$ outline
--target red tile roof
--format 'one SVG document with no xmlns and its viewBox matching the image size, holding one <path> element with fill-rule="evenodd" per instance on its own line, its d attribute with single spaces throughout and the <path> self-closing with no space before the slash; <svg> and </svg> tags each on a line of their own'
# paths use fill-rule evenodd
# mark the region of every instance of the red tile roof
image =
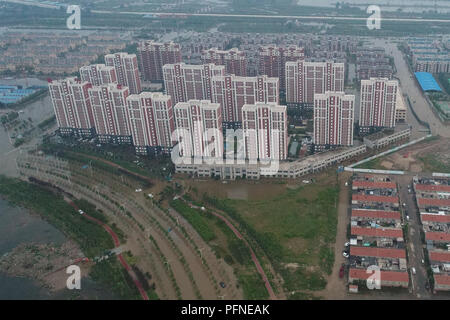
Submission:
<svg viewBox="0 0 450 320">
<path fill-rule="evenodd" d="M 351 246 L 350 251 L 350 255 L 363 256 L 375 257 L 394 258 L 406 258 L 406 251 L 403 249 L 382 248 L 372 247 L 363 247 Z"/>
<path fill-rule="evenodd" d="M 450 199 L 445 199 L 427 198 L 419 198 L 418 201 L 419 205 L 426 205 L 443 206 L 450 206 Z"/>
<path fill-rule="evenodd" d="M 443 285 L 450 286 L 450 276 L 448 275 L 436 275 L 435 273 L 434 278 L 435 282 L 439 285 Z"/>
<path fill-rule="evenodd" d="M 449 262 L 450 262 L 450 252 L 441 252 L 431 251 L 429 252 L 430 260 L 432 261 Z"/>
<path fill-rule="evenodd" d="M 450 215 L 445 215 L 427 214 L 421 214 L 421 220 L 424 221 L 438 222 L 445 223 L 450 223 Z"/>
<path fill-rule="evenodd" d="M 377 237 L 383 237 L 396 238 L 403 237 L 403 234 L 402 229 L 384 228 L 373 228 L 355 227 L 351 227 L 351 234 L 354 235 L 370 236 Z"/>
<path fill-rule="evenodd" d="M 450 235 L 449 233 L 441 232 L 425 232 L 426 240 L 443 241 L 445 241 L 450 242 Z"/>
<path fill-rule="evenodd" d="M 403 282 L 408 283 L 409 281 L 409 277 L 407 272 L 384 271 L 383 271 L 380 272 L 381 281 L 399 282 Z M 367 273 L 365 269 L 355 269 L 351 268 L 349 271 L 349 278 L 356 279 L 366 280 L 367 278 L 373 274 L 374 273 Z"/>
<path fill-rule="evenodd" d="M 437 191 L 450 192 L 450 185 L 434 185 L 420 184 L 416 184 L 415 186 L 416 190 L 423 191 Z"/>
<path fill-rule="evenodd" d="M 400 220 L 401 218 L 400 212 L 396 211 L 391 211 L 373 210 L 356 209 L 352 210 L 352 217 L 363 217 L 379 219 L 389 219 Z"/>
<path fill-rule="evenodd" d="M 358 194 L 354 194 L 353 196 L 352 194 L 352 200 L 362 201 L 369 202 L 381 202 L 398 203 L 398 197 L 387 196 L 369 195 Z"/>
<path fill-rule="evenodd" d="M 372 188 L 391 189 L 396 189 L 396 183 L 392 182 L 381 182 L 371 181 L 357 180 L 352 182 L 352 186 L 357 187 L 368 188 Z"/>
</svg>

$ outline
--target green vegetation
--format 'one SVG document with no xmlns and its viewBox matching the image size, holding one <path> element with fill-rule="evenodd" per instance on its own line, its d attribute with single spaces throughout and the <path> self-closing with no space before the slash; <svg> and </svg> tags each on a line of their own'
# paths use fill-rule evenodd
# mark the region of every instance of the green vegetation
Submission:
<svg viewBox="0 0 450 320">
<path fill-rule="evenodd" d="M 225 212 L 239 224 L 240 229 L 249 235 L 251 241 L 263 250 L 276 270 L 284 278 L 284 287 L 288 291 L 322 290 L 326 285 L 325 277 L 331 273 L 334 260 L 334 252 L 332 248 L 335 239 L 337 224 L 337 200 L 339 191 L 334 174 L 329 174 L 313 184 L 288 189 L 280 195 L 259 200 L 242 200 L 220 199 L 204 194 L 204 201 Z"/>
<path fill-rule="evenodd" d="M 69 237 L 78 243 L 81 249 L 86 256 L 90 258 L 103 254 L 106 250 L 114 248 L 113 242 L 109 234 L 99 225 L 85 218 L 81 215 L 63 199 L 63 197 L 52 192 L 43 187 L 16 179 L 3 176 L 0 175 L 0 195 L 4 196 L 9 202 L 15 205 L 24 207 L 38 214 Z"/>
<path fill-rule="evenodd" d="M 207 218 L 205 214 L 201 210 L 197 210 L 190 207 L 185 203 L 180 200 L 173 200 L 170 202 L 170 206 L 183 216 L 195 229 L 204 240 L 208 242 L 216 238 L 214 232 L 208 227 L 208 223 L 205 221 Z"/>
<path fill-rule="evenodd" d="M 252 274 L 239 274 L 238 277 L 239 283 L 242 287 L 245 294 L 245 300 L 265 300 L 269 297 L 263 281 L 257 272 Z"/>
<path fill-rule="evenodd" d="M 361 164 L 356 167 L 356 168 L 365 169 L 386 169 L 381 166 L 381 158 L 376 158 Z"/>
<path fill-rule="evenodd" d="M 448 157 L 445 159 L 441 159 L 437 158 L 435 154 L 426 154 L 422 156 L 417 157 L 423 162 L 424 166 L 424 171 L 431 172 L 441 172 L 443 173 L 450 172 L 450 160 Z"/>
<path fill-rule="evenodd" d="M 113 257 L 106 260 L 101 261 L 95 264 L 92 268 L 90 273 L 90 277 L 95 281 L 111 288 L 114 293 L 120 297 L 120 299 L 135 300 L 142 299 L 137 288 L 132 279 L 128 273 L 120 264 L 117 258 Z"/>
<path fill-rule="evenodd" d="M 45 120 L 44 120 L 38 124 L 38 126 L 40 129 L 44 129 L 56 123 L 56 116 L 53 116 L 49 118 Z"/>
</svg>

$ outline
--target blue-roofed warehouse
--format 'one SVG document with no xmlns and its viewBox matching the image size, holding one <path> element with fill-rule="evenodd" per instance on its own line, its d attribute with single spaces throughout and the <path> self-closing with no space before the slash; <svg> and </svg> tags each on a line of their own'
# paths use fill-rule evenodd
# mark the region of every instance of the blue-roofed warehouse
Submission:
<svg viewBox="0 0 450 320">
<path fill-rule="evenodd" d="M 416 79 L 417 79 L 423 91 L 442 91 L 438 84 L 431 73 L 425 72 L 415 72 Z"/>
</svg>

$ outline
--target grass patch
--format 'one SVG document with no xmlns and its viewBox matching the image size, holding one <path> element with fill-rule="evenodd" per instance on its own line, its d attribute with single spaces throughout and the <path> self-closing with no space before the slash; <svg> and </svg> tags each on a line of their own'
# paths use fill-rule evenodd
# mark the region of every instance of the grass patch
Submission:
<svg viewBox="0 0 450 320">
<path fill-rule="evenodd" d="M 438 159 L 437 159 L 435 154 L 426 154 L 426 155 L 418 157 L 423 163 L 424 165 L 424 171 L 433 172 L 442 172 L 440 173 L 450 172 L 450 159 L 445 162 Z"/>
<path fill-rule="evenodd" d="M 238 277 L 239 282 L 244 292 L 244 300 L 265 300 L 269 298 L 269 296 L 264 283 L 260 276 L 254 273 L 252 274 L 239 274 Z"/>
<path fill-rule="evenodd" d="M 318 178 L 316 182 L 312 184 L 288 188 L 282 194 L 275 196 L 268 195 L 265 200 L 243 200 L 221 199 L 210 196 L 206 194 L 203 197 L 206 202 L 225 212 L 239 224 L 241 229 L 247 233 L 263 250 L 272 263 L 276 271 L 283 277 L 285 289 L 289 291 L 314 290 L 324 289 L 326 285 L 326 276 L 331 274 L 334 261 L 334 252 L 332 248 L 335 240 L 337 225 L 337 207 L 339 191 L 335 175 L 329 172 Z"/>
<path fill-rule="evenodd" d="M 114 247 L 114 243 L 110 236 L 102 227 L 79 214 L 64 200 L 62 196 L 54 193 L 40 186 L 19 180 L 20 179 L 10 178 L 0 175 L 0 194 L 6 197 L 9 202 L 18 206 L 24 207 L 38 214 L 44 219 L 61 231 L 67 236 L 77 242 L 83 252 L 87 257 L 92 258 L 105 252 L 105 251 Z"/>
<path fill-rule="evenodd" d="M 207 218 L 204 213 L 198 210 L 192 208 L 181 200 L 170 200 L 170 206 L 183 216 L 194 228 L 205 241 L 207 242 L 215 239 L 216 237 L 214 233 L 208 225 L 207 221 L 205 221 Z"/>
<path fill-rule="evenodd" d="M 116 257 L 114 257 L 107 260 L 104 260 L 95 264 L 92 268 L 90 273 L 90 277 L 95 281 L 104 285 L 110 288 L 120 299 L 133 300 L 137 300 L 142 299 L 133 281 L 127 272 L 120 264 Z"/>
</svg>

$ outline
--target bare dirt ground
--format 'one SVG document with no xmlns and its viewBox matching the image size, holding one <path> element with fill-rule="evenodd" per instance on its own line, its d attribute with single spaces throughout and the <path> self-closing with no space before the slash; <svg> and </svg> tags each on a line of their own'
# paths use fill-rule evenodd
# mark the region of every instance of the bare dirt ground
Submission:
<svg viewBox="0 0 450 320">
<path fill-rule="evenodd" d="M 346 294 L 346 277 L 342 278 L 339 278 L 339 271 L 342 264 L 346 261 L 342 254 L 342 250 L 344 249 L 344 245 L 347 240 L 347 233 L 346 235 L 348 220 L 349 196 L 349 187 L 344 184 L 349 180 L 352 174 L 344 172 L 339 177 L 339 181 L 340 189 L 338 211 L 338 221 L 335 245 L 335 252 L 334 250 L 335 258 L 332 274 L 328 277 L 326 288 L 320 292 L 315 293 L 325 299 L 343 299 Z"/>
<path fill-rule="evenodd" d="M 53 291 L 56 291 L 65 288 L 66 284 L 67 276 L 65 267 L 72 264 L 78 259 L 83 258 L 83 254 L 77 245 L 72 241 L 67 241 L 60 246 L 56 246 L 52 244 L 22 244 L 13 249 L 8 255 L 4 256 L 0 259 L 0 271 L 12 276 L 19 277 L 26 277 L 36 280 L 45 287 Z M 88 273 L 84 272 L 81 274 L 85 275 Z"/>
<path fill-rule="evenodd" d="M 383 158 L 380 162 L 381 169 L 396 170 L 402 170 L 417 173 L 428 171 L 429 169 L 426 164 L 419 158 L 432 155 L 435 160 L 445 163 L 449 161 L 450 147 L 450 138 L 440 138 L 429 142 L 419 143 L 410 147 L 403 149 L 400 151 L 389 155 Z"/>
</svg>

